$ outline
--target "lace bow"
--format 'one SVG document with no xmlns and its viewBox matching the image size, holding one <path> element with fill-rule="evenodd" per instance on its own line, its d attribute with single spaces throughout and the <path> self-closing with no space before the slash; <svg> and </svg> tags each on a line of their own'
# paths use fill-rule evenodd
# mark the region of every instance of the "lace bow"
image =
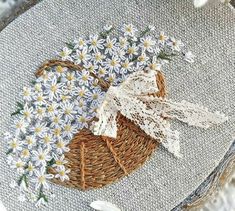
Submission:
<svg viewBox="0 0 235 211">
<path fill-rule="evenodd" d="M 208 111 L 208 109 L 185 101 L 179 103 L 166 99 L 159 98 L 150 95 L 159 91 L 158 90 L 156 79 L 155 72 L 150 70 L 150 72 L 138 71 L 129 76 L 121 85 L 117 87 L 111 86 L 107 92 L 104 100 L 97 112 L 98 121 L 93 124 L 93 131 L 94 135 L 101 135 L 116 138 L 117 136 L 117 124 L 116 119 L 118 111 L 137 125 L 147 134 L 158 141 L 171 153 L 177 157 L 180 157 L 179 132 L 170 128 L 170 123 L 168 119 L 176 119 L 188 124 L 188 125 L 200 127 L 205 129 L 213 125 L 223 123 L 228 119 L 225 115 L 218 112 L 213 113 Z"/>
</svg>

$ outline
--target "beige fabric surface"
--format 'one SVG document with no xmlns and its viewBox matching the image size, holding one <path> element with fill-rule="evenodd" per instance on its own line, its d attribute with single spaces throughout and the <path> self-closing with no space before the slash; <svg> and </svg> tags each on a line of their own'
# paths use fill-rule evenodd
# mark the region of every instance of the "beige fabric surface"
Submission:
<svg viewBox="0 0 235 211">
<path fill-rule="evenodd" d="M 64 42 L 72 40 L 78 35 L 86 35 L 100 31 L 102 26 L 107 23 L 116 25 L 131 22 L 142 29 L 149 24 L 154 24 L 159 31 L 163 30 L 167 33 L 182 39 L 197 57 L 195 64 L 187 65 L 181 61 L 171 63 L 165 70 L 170 96 L 174 100 L 178 101 L 185 100 L 205 105 L 214 111 L 219 109 L 231 118 L 226 124 L 207 130 L 189 127 L 178 122 L 174 123 L 174 127 L 181 131 L 181 147 L 184 157 L 177 160 L 163 149 L 157 151 L 149 162 L 136 172 L 112 185 L 98 190 L 93 190 L 84 192 L 65 188 L 53 185 L 52 191 L 57 195 L 50 203 L 48 207 L 40 210 L 89 210 L 89 203 L 97 199 L 110 201 L 118 205 L 124 210 L 170 210 L 191 193 L 211 172 L 218 164 L 226 152 L 233 140 L 235 132 L 235 94 L 234 81 L 235 77 L 234 54 L 235 41 L 234 36 L 235 29 L 234 27 L 235 17 L 233 9 L 221 5 L 217 7 L 195 10 L 189 0 L 171 0 L 167 1 L 159 0 L 108 0 L 104 1 L 90 0 L 85 1 L 75 0 L 45 0 L 18 18 L 0 33 L 0 130 L 1 134 L 8 129 L 11 123 L 10 115 L 14 110 L 16 101 L 21 99 L 18 94 L 23 86 L 28 84 L 34 77 L 35 70 L 44 60 L 55 57 L 55 52 L 64 46 Z M 8 183 L 15 173 L 9 169 L 5 162 L 6 144 L 1 137 L 0 160 L 0 198 L 9 210 L 35 210 L 34 206 L 30 203 L 24 204 L 19 203 L 16 198 L 17 194 L 10 189 Z"/>
</svg>

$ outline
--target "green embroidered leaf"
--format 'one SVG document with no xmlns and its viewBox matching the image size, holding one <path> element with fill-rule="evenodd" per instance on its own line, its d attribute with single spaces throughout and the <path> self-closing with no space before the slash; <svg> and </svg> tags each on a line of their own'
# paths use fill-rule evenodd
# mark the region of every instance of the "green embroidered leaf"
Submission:
<svg viewBox="0 0 235 211">
<path fill-rule="evenodd" d="M 109 34 L 114 30 L 114 28 L 113 26 L 110 30 L 103 32 L 101 32 L 99 36 L 103 39 L 106 39 Z"/>
<path fill-rule="evenodd" d="M 17 104 L 17 110 L 15 112 L 11 113 L 11 116 L 18 115 L 16 114 L 21 114 L 21 112 L 24 108 L 24 105 L 22 103 L 18 102 L 16 102 Z"/>
<path fill-rule="evenodd" d="M 9 149 L 6 153 L 6 155 L 8 155 L 12 153 L 13 151 L 13 149 Z"/>
<path fill-rule="evenodd" d="M 157 57 L 157 58 L 170 61 L 173 59 L 170 57 L 176 56 L 176 54 L 167 54 L 164 52 L 160 52 L 158 56 Z"/>
<path fill-rule="evenodd" d="M 68 42 L 65 43 L 68 48 L 72 50 L 74 49 L 75 45 L 72 43 L 66 43 Z"/>
</svg>

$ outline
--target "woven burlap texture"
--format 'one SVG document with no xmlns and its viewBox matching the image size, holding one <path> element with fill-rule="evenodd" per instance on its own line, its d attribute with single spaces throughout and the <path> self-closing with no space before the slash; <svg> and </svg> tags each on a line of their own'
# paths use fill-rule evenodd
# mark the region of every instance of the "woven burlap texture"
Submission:
<svg viewBox="0 0 235 211">
<path fill-rule="evenodd" d="M 169 210 L 175 206 L 193 191 L 209 174 L 218 164 L 232 142 L 235 129 L 235 95 L 234 80 L 235 76 L 234 65 L 234 53 L 233 48 L 235 44 L 234 33 L 235 15 L 231 8 L 220 5 L 216 7 L 197 10 L 193 8 L 191 1 L 185 0 L 148 0 L 144 1 L 136 0 L 102 0 L 98 1 L 94 0 L 81 1 L 77 0 L 45 0 L 16 20 L 0 33 L 0 115 L 1 137 L 3 132 L 9 129 L 11 123 L 10 114 L 15 108 L 15 102 L 20 100 L 19 91 L 33 79 L 35 70 L 46 60 L 55 56 L 55 52 L 64 46 L 64 42 L 71 40 L 78 35 L 86 35 L 100 31 L 102 26 L 107 23 L 117 26 L 125 22 L 131 22 L 142 29 L 149 24 L 154 24 L 158 30 L 162 30 L 184 40 L 197 57 L 195 64 L 187 65 L 181 61 L 171 63 L 164 71 L 168 86 L 170 97 L 176 101 L 185 100 L 205 105 L 213 110 L 220 110 L 231 118 L 227 123 L 206 131 L 198 128 L 194 128 L 178 122 L 173 123 L 173 127 L 181 132 L 181 147 L 184 157 L 177 160 L 163 149 L 157 150 L 149 161 L 136 172 L 116 183 L 101 189 L 84 192 L 53 185 L 52 189 L 56 196 L 47 207 L 38 210 L 56 210 L 65 211 L 90 210 L 89 203 L 97 199 L 110 201 L 118 205 L 124 210 L 146 211 L 151 210 Z M 25 211 L 37 209 L 30 203 L 22 204 L 17 201 L 15 192 L 10 189 L 8 183 L 14 176 L 14 171 L 10 170 L 5 162 L 6 143 L 1 138 L 0 161 L 1 165 L 0 184 L 0 198 L 10 211 L 26 210 Z"/>
</svg>

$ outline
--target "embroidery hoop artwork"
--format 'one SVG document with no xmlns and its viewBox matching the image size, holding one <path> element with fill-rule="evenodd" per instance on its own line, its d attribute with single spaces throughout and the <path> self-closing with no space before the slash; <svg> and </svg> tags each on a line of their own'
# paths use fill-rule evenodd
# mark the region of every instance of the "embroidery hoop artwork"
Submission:
<svg viewBox="0 0 235 211">
<path fill-rule="evenodd" d="M 166 98 L 166 85 L 164 76 L 162 72 L 163 66 L 177 56 L 191 63 L 194 57 L 190 51 L 188 52 L 182 42 L 166 35 L 163 32 L 156 34 L 154 26 L 149 26 L 144 30 L 139 32 L 132 24 L 124 24 L 121 28 L 122 36 L 116 37 L 111 35 L 114 30 L 114 26 L 105 26 L 104 31 L 96 35 L 92 35 L 87 38 L 81 37 L 69 44 L 58 54 L 59 58 L 45 62 L 36 72 L 37 79 L 29 86 L 23 88 L 22 94 L 23 102 L 17 102 L 17 110 L 13 114 L 14 127 L 4 135 L 9 145 L 7 153 L 7 164 L 17 172 L 16 180 L 9 185 L 13 188 L 19 187 L 20 201 L 30 200 L 38 206 L 47 204 L 50 195 L 51 197 L 50 182 L 81 189 L 98 188 L 111 183 L 135 170 L 146 161 L 160 143 L 175 157 L 180 157 L 179 132 L 170 129 L 170 121 L 178 120 L 191 126 L 205 128 L 222 123 L 227 120 L 226 116 L 218 112 L 213 113 L 202 107 L 185 101 L 175 102 Z"/>
</svg>

